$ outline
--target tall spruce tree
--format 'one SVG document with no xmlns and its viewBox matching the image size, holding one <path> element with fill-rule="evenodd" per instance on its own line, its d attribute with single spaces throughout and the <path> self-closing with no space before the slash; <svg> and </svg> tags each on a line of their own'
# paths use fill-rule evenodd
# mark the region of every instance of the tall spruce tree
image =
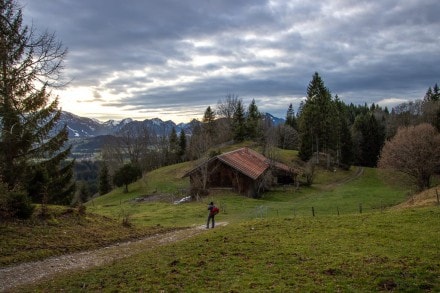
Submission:
<svg viewBox="0 0 440 293">
<path fill-rule="evenodd" d="M 173 127 L 168 140 L 169 144 L 168 157 L 167 163 L 169 164 L 173 164 L 178 162 L 179 160 L 179 139 L 176 132 L 175 128 Z"/>
<path fill-rule="evenodd" d="M 338 116 L 336 107 L 329 90 L 325 86 L 323 81 L 316 71 L 307 89 L 307 99 L 303 106 L 299 120 L 299 125 L 301 136 L 301 143 L 299 155 L 303 160 L 309 160 L 314 153 L 334 151 L 336 147 L 338 128 Z M 319 161 L 319 155 L 315 158 Z"/>
<path fill-rule="evenodd" d="M 246 121 L 245 114 L 242 102 L 242 100 L 238 100 L 237 106 L 233 114 L 233 119 L 232 123 L 233 131 L 233 137 L 236 142 L 240 142 L 246 139 Z"/>
<path fill-rule="evenodd" d="M 261 114 L 258 109 L 258 108 L 254 99 L 253 99 L 249 105 L 247 114 L 246 119 L 246 130 L 247 134 L 246 136 L 250 139 L 255 140 L 262 136 L 262 132 L 260 128 Z"/>
<path fill-rule="evenodd" d="M 352 136 L 350 131 L 349 124 L 348 106 L 338 98 L 337 94 L 335 97 L 335 102 L 338 113 L 339 123 L 337 141 L 337 157 L 339 165 L 343 168 L 348 170 L 353 163 L 354 157 Z"/>
<path fill-rule="evenodd" d="M 424 100 L 425 102 L 430 101 L 440 101 L 440 90 L 438 84 L 436 83 L 433 88 L 429 87 L 425 95 Z"/>
<path fill-rule="evenodd" d="M 102 195 L 106 194 L 111 191 L 111 187 L 109 170 L 107 164 L 104 162 L 101 167 L 101 169 L 99 175 L 99 194 Z"/>
<path fill-rule="evenodd" d="M 423 102 L 423 113 L 426 118 L 427 121 L 436 127 L 439 132 L 440 130 L 440 90 L 438 84 L 436 83 L 433 88 L 429 87 L 425 95 Z"/>
<path fill-rule="evenodd" d="M 297 130 L 297 123 L 294 111 L 292 104 L 290 104 L 287 111 L 286 116 L 285 126 L 286 125 L 287 125 L 293 128 L 293 129 Z"/>
<path fill-rule="evenodd" d="M 205 132 L 207 132 L 209 136 L 212 136 L 214 134 L 214 130 L 215 126 L 214 127 L 215 121 L 215 112 L 210 108 L 212 107 L 208 106 L 204 113 L 203 120 L 202 119 L 203 124 L 203 128 Z"/>
<path fill-rule="evenodd" d="M 369 112 L 365 114 L 361 114 L 357 116 L 353 128 L 354 132 L 357 137 L 355 148 L 357 151 L 356 157 L 357 161 L 356 164 L 369 167 L 375 167 L 377 164 L 381 149 L 385 141 L 385 129 L 383 125 L 377 120 L 373 112 Z"/>
<path fill-rule="evenodd" d="M 33 186 L 40 186 L 39 192 L 43 194 L 43 201 L 64 204 L 69 203 L 74 192 L 73 175 L 73 161 L 65 162 L 71 149 L 64 146 L 68 138 L 68 133 L 66 127 L 54 133 L 54 128 L 61 115 L 57 98 L 51 98 L 50 87 L 59 81 L 62 65 L 67 52 L 61 43 L 57 42 L 54 34 L 38 34 L 30 27 L 23 24 L 22 12 L 15 0 L 0 0 L 0 153 L 0 178 L 11 190 L 18 186 L 24 186 L 30 192 Z"/>
<path fill-rule="evenodd" d="M 184 129 L 181 129 L 179 136 L 179 149 L 178 154 L 180 159 L 182 160 L 186 159 L 184 158 L 186 151 L 187 146 L 187 142 L 186 135 Z"/>
</svg>

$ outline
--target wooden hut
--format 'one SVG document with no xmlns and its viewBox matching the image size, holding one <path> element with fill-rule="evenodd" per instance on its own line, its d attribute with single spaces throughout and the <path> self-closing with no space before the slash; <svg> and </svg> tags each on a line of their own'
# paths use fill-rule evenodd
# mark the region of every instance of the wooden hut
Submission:
<svg viewBox="0 0 440 293">
<path fill-rule="evenodd" d="M 218 155 L 208 160 L 186 173 L 183 177 L 190 177 L 191 190 L 205 190 L 215 188 L 229 188 L 247 196 L 256 197 L 269 187 L 279 183 L 285 184 L 289 183 L 293 183 L 297 174 L 285 164 L 274 161 L 251 149 L 247 148 L 242 148 L 237 150 Z"/>
</svg>

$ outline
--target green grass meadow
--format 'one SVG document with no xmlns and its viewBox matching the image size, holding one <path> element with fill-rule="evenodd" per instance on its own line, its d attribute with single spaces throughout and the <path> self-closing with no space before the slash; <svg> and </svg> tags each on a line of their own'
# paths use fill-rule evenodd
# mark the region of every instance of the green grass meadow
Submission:
<svg viewBox="0 0 440 293">
<path fill-rule="evenodd" d="M 133 229 L 138 229 L 139 236 L 150 229 L 170 229 L 206 225 L 207 204 L 213 200 L 222 210 L 215 220 L 225 224 L 185 240 L 149 249 L 142 253 L 101 267 L 63 274 L 35 285 L 18 288 L 17 292 L 240 292 L 367 292 L 386 291 L 409 292 L 440 292 L 440 206 L 405 209 L 389 209 L 408 198 L 412 189 L 401 179 L 389 178 L 377 169 L 364 168 L 358 177 L 360 170 L 354 167 L 347 171 L 337 170 L 333 173 L 320 169 L 312 187 L 302 187 L 297 190 L 293 186 L 277 187 L 258 199 L 245 197 L 220 189 L 194 202 L 172 204 L 185 195 L 183 191 L 189 187 L 189 179 L 181 176 L 193 167 L 193 163 L 183 163 L 153 171 L 129 187 L 129 193 L 123 193 L 121 188 L 87 202 L 87 213 L 122 225 L 123 220 L 128 221 Z M 294 160 L 296 152 L 282 152 L 278 155 L 285 163 Z M 154 198 L 159 200 L 135 202 L 138 197 Z"/>
<path fill-rule="evenodd" d="M 405 200 L 408 195 L 408 190 L 404 187 L 393 186 L 382 180 L 377 170 L 370 168 L 364 168 L 362 176 L 341 185 L 331 183 L 352 177 L 356 171 L 354 167 L 348 171 L 339 170 L 335 172 L 321 171 L 313 187 L 296 189 L 292 186 L 280 187 L 266 193 L 259 199 L 244 197 L 228 191 L 214 191 L 209 195 L 197 201 L 176 205 L 171 202 L 184 197 L 179 191 L 189 187 L 189 178 L 181 178 L 181 174 L 190 169 L 190 165 L 186 163 L 156 170 L 147 174 L 144 178 L 129 186 L 129 193 L 122 193 L 122 188 L 115 190 L 109 194 L 90 201 L 87 205 L 88 211 L 111 217 L 121 218 L 125 216 L 136 225 L 143 225 L 181 226 L 185 227 L 203 224 L 206 219 L 206 206 L 212 200 L 221 208 L 221 215 L 217 218 L 222 221 L 235 222 L 257 218 L 267 218 L 293 216 L 313 216 L 312 207 L 316 217 L 323 215 L 338 215 L 376 211 L 380 211 Z M 133 199 L 147 195 L 153 196 L 157 194 L 168 195 L 168 201 L 136 202 Z"/>
<path fill-rule="evenodd" d="M 363 292 L 386 291 L 413 292 L 438 292 L 440 288 L 439 274 L 440 240 L 439 230 L 440 210 L 435 207 L 414 210 L 337 216 L 329 215 L 318 217 L 282 217 L 274 219 L 256 219 L 210 230 L 188 240 L 171 244 L 109 265 L 86 271 L 65 275 L 49 282 L 42 283 L 36 287 L 22 288 L 21 291 L 70 292 L 206 292 L 212 291 L 225 292 Z"/>
</svg>

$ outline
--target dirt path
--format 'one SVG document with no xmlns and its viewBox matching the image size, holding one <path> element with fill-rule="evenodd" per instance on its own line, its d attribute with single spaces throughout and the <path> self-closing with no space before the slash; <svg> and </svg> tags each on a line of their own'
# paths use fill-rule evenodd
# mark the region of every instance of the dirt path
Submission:
<svg viewBox="0 0 440 293">
<path fill-rule="evenodd" d="M 339 186 L 347 183 L 362 176 L 364 169 L 363 167 L 357 167 L 355 173 L 350 176 L 347 177 L 335 182 L 321 186 L 322 189 L 327 190 L 332 189 Z"/>
<path fill-rule="evenodd" d="M 160 234 L 139 240 L 119 243 L 99 249 L 54 257 L 39 261 L 20 264 L 3 268 L 0 268 L 0 292 L 7 292 L 14 289 L 15 287 L 36 282 L 40 280 L 54 277 L 56 274 L 72 270 L 77 270 L 86 269 L 110 263 L 114 261 L 171 243 L 186 239 L 206 231 L 205 225 L 197 227 Z M 226 226 L 227 222 L 219 222 L 216 226 Z"/>
</svg>

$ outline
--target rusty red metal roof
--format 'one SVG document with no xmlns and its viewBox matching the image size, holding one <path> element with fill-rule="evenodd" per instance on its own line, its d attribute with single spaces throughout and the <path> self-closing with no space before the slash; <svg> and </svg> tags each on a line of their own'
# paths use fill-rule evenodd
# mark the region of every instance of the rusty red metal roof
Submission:
<svg viewBox="0 0 440 293">
<path fill-rule="evenodd" d="M 216 156 L 187 172 L 183 177 L 189 176 L 192 173 L 199 169 L 203 165 L 207 164 L 214 160 L 218 160 L 247 176 L 254 180 L 258 178 L 270 167 L 290 173 L 294 171 L 286 165 L 277 161 L 271 160 L 259 153 L 249 148 L 245 147 Z"/>
<path fill-rule="evenodd" d="M 237 150 L 222 154 L 216 157 L 221 161 L 226 164 L 239 171 L 245 175 L 255 180 L 263 174 L 270 166 L 270 161 L 265 157 L 259 153 L 251 149 L 247 148 L 242 148 Z"/>
</svg>

